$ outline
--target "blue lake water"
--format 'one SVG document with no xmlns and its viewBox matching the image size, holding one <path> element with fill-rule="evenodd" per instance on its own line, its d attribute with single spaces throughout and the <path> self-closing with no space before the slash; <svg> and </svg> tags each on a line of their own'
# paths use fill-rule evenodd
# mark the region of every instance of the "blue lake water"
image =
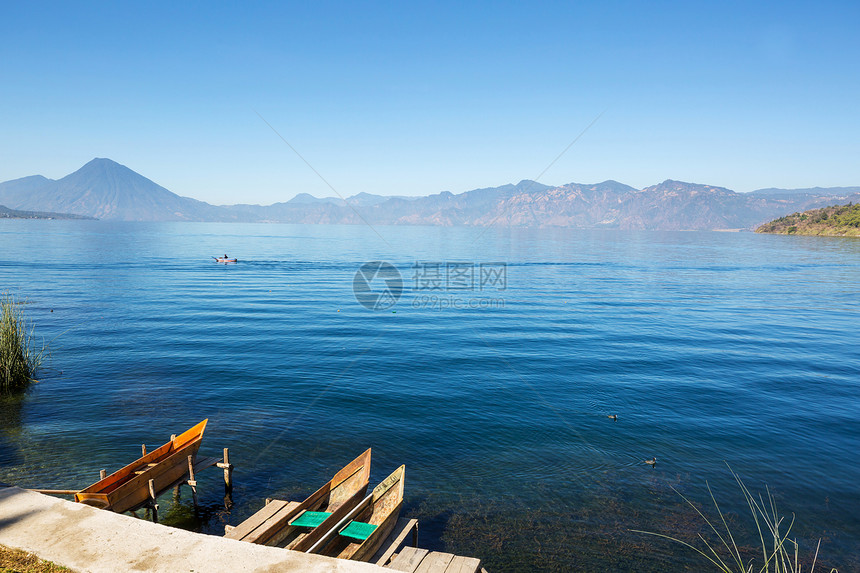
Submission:
<svg viewBox="0 0 860 573">
<path fill-rule="evenodd" d="M 163 499 L 167 521 L 219 535 L 258 509 L 266 497 L 301 499 L 368 446 L 374 448 L 371 486 L 404 462 L 407 468 L 405 514 L 421 519 L 421 546 L 481 557 L 490 571 L 577 570 L 683 571 L 704 569 L 701 559 L 677 544 L 632 532 L 645 529 L 689 538 L 704 526 L 678 493 L 707 506 L 706 481 L 740 532 L 750 521 L 727 461 L 756 495 L 769 487 L 806 550 L 822 538 L 821 561 L 847 571 L 860 569 L 860 240 L 699 232 L 606 232 L 573 230 L 215 224 L 0 220 L 0 289 L 27 299 L 26 312 L 53 351 L 38 383 L 25 397 L 0 401 L 0 481 L 25 487 L 78 488 L 95 481 L 101 467 L 113 471 L 139 455 L 141 442 L 154 446 L 206 417 L 210 420 L 201 453 L 216 454 L 228 446 L 236 469 L 232 508 L 225 509 L 218 470 L 201 474 L 201 518 L 182 521 L 182 506 Z M 387 261 L 402 273 L 404 293 L 392 308 L 372 312 L 358 303 L 353 291 L 356 272 L 365 261 Z M 226 253 L 241 260 L 235 265 L 216 264 L 210 257 Z M 657 456 L 654 469 L 642 461 Z"/>
</svg>

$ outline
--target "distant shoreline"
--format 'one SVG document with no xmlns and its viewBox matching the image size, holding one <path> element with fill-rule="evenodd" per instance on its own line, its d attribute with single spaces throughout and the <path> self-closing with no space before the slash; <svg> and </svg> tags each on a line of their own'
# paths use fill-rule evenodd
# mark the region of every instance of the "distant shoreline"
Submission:
<svg viewBox="0 0 860 573">
<path fill-rule="evenodd" d="M 65 213 L 44 212 L 36 211 L 23 211 L 13 209 L 0 205 L 0 219 L 31 219 L 54 220 L 98 220 L 97 218 L 88 216 Z"/>
<path fill-rule="evenodd" d="M 841 206 L 837 205 L 795 213 L 782 217 L 760 226 L 756 229 L 756 233 L 771 234 L 840 237 L 860 237 L 860 204 L 849 204 Z"/>
</svg>

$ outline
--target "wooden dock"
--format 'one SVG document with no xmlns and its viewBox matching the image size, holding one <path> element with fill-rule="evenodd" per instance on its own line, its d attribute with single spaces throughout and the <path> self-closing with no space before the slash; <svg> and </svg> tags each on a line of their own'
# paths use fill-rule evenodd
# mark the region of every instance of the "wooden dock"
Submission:
<svg viewBox="0 0 860 573">
<path fill-rule="evenodd" d="M 418 521 L 414 519 L 401 518 L 378 552 L 370 562 L 393 570 L 414 573 L 487 573 L 482 567 L 480 559 L 471 557 L 457 556 L 449 553 L 433 552 L 417 547 L 418 529 Z M 411 538 L 412 546 L 404 546 Z"/>
<path fill-rule="evenodd" d="M 482 567 L 480 559 L 455 555 L 441 552 L 432 552 L 417 547 L 418 539 L 418 519 L 400 518 L 391 533 L 374 556 L 370 559 L 370 563 L 397 571 L 415 573 L 487 573 Z M 298 506 L 298 502 L 268 499 L 264 510 L 257 513 L 254 519 L 245 520 L 239 527 L 226 525 L 224 530 L 231 538 L 253 542 L 272 527 L 280 527 L 282 517 Z"/>
<path fill-rule="evenodd" d="M 458 556 L 449 553 L 439 552 L 431 552 L 425 549 L 410 547 L 405 547 L 385 567 L 393 570 L 412 573 L 486 573 L 486 570 L 482 568 L 480 559 L 470 557 Z"/>
</svg>

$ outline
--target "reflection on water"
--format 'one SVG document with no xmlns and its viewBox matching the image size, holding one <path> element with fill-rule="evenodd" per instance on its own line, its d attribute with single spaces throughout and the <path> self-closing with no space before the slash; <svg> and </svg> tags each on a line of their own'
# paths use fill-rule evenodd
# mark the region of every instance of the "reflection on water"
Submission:
<svg viewBox="0 0 860 573">
<path fill-rule="evenodd" d="M 224 534 L 224 526 L 229 524 L 230 510 L 233 504 L 229 496 L 225 496 L 221 503 L 199 502 L 195 508 L 190 491 L 184 487 L 182 492 L 178 497 L 174 492 L 169 492 L 161 496 L 158 501 L 158 523 L 197 532 L 208 531 L 218 534 Z M 133 513 L 142 519 L 152 520 L 151 509 L 142 509 Z M 206 498 L 213 497 L 215 495 L 210 495 Z"/>
<path fill-rule="evenodd" d="M 0 396 L 0 468 L 19 465 L 22 461 L 18 447 L 22 429 L 22 410 L 26 398 L 22 393 L 9 396 Z"/>
<path fill-rule="evenodd" d="M 221 471 L 200 474 L 200 510 L 195 517 L 186 491 L 178 505 L 168 495 L 160 500 L 161 521 L 217 535 L 257 511 L 267 497 L 302 500 L 365 448 L 373 447 L 372 484 L 406 463 L 406 514 L 420 518 L 422 546 L 482 557 L 491 571 L 582 570 L 684 571 L 701 569 L 701 562 L 676 545 L 629 531 L 637 528 L 689 538 L 705 530 L 698 517 L 671 488 L 706 506 L 708 481 L 733 522 L 745 528 L 747 510 L 724 461 L 728 461 L 755 493 L 768 485 L 786 514 L 797 513 L 795 530 L 807 548 L 822 536 L 822 557 L 846 570 L 857 568 L 860 467 L 855 458 L 860 448 L 857 329 L 860 299 L 860 240 L 713 233 L 639 233 L 517 229 L 380 228 L 393 249 L 363 227 L 14 221 L 0 225 L 0 288 L 26 298 L 39 334 L 53 341 L 51 367 L 21 402 L 0 403 L 0 480 L 28 487 L 81 488 L 139 456 L 140 444 L 158 445 L 207 416 L 210 421 L 200 454 L 215 455 L 228 446 L 235 469 L 234 507 L 224 508 Z M 413 307 L 412 268 L 416 261 L 506 262 L 505 306 L 486 309 L 425 309 Z M 373 313 L 358 305 L 352 292 L 354 273 L 364 261 L 387 260 L 401 270 L 407 287 L 394 312 Z M 240 257 L 238 265 L 216 265 L 208 256 L 225 252 Z M 657 456 L 655 469 L 641 462 Z"/>
</svg>

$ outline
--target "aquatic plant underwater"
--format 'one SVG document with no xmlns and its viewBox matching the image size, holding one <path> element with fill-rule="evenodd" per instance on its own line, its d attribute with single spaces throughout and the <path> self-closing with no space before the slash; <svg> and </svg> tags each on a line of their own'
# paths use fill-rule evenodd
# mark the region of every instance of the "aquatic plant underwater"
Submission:
<svg viewBox="0 0 860 573">
<path fill-rule="evenodd" d="M 697 546 L 672 536 L 653 532 L 637 530 L 632 531 L 664 538 L 688 547 L 707 559 L 719 572 L 727 573 L 803 573 L 805 560 L 801 560 L 799 544 L 796 539 L 789 537 L 795 522 L 794 514 L 786 526 L 786 516 L 780 515 L 774 496 L 766 486 L 766 496 L 752 494 L 738 475 L 728 467 L 739 487 L 750 512 L 761 545 L 762 563 L 758 568 L 754 558 L 738 547 L 734 534 L 708 483 L 707 488 L 718 517 L 716 524 L 703 513 L 692 501 L 676 490 L 678 494 L 705 522 L 718 541 L 706 539 L 701 533 L 696 535 L 703 546 Z M 809 573 L 814 573 L 820 547 L 820 538 L 809 566 Z M 838 573 L 837 568 L 832 568 L 829 573 Z"/>
</svg>

